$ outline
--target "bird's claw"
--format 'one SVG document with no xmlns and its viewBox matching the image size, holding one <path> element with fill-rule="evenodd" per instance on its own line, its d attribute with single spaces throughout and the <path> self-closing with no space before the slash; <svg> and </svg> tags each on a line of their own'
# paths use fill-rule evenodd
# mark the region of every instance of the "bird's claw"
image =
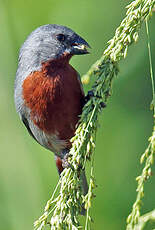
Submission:
<svg viewBox="0 0 155 230">
<path fill-rule="evenodd" d="M 68 162 L 69 156 L 70 158 L 69 149 L 67 148 L 63 150 L 61 155 L 62 165 L 63 168 L 72 168 L 73 169 L 72 165 Z"/>
<path fill-rule="evenodd" d="M 88 91 L 87 95 L 85 97 L 85 103 L 87 103 L 91 98 L 95 96 L 93 91 L 91 90 L 89 91 Z"/>
<path fill-rule="evenodd" d="M 94 93 L 92 90 L 88 91 L 87 95 L 85 97 L 85 104 L 93 97 L 102 99 L 101 98 L 101 97 L 97 95 L 94 95 Z M 101 102 L 100 105 L 103 109 L 104 108 L 106 107 L 106 104 L 103 102 Z"/>
<path fill-rule="evenodd" d="M 68 153 L 63 157 L 62 162 L 62 167 L 65 168 L 69 168 L 71 166 L 68 161 L 69 155 Z"/>
</svg>

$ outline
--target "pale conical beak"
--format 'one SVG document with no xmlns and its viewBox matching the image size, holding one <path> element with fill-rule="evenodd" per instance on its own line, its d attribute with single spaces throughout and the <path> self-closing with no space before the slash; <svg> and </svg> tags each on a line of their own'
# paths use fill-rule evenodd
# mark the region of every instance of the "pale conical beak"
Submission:
<svg viewBox="0 0 155 230">
<path fill-rule="evenodd" d="M 79 36 L 78 36 L 76 40 L 72 43 L 71 52 L 71 54 L 76 55 L 87 54 L 89 53 L 88 48 L 91 48 L 87 42 L 82 38 Z"/>
</svg>

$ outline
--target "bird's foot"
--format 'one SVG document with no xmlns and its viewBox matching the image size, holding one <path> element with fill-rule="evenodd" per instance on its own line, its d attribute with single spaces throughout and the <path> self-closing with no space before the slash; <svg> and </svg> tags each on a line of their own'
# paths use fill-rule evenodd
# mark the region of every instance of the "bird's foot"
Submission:
<svg viewBox="0 0 155 230">
<path fill-rule="evenodd" d="M 68 159 L 69 155 L 68 154 L 66 155 L 65 156 L 62 160 L 62 167 L 65 168 L 69 168 L 70 166 L 69 161 L 68 163 Z"/>
<path fill-rule="evenodd" d="M 65 168 L 69 168 L 71 166 L 68 161 L 69 155 L 69 149 L 64 149 L 61 154 L 62 163 L 62 167 Z"/>
<path fill-rule="evenodd" d="M 87 103 L 93 96 L 94 98 L 94 93 L 91 89 L 90 91 L 88 91 L 87 95 L 85 97 L 85 103 Z"/>
<path fill-rule="evenodd" d="M 93 90 L 89 90 L 91 91 L 88 91 L 87 95 L 85 97 L 85 105 L 92 97 L 96 98 L 100 98 L 101 100 L 101 97 L 99 96 L 94 95 L 94 94 Z M 100 105 L 103 109 L 104 108 L 106 107 L 106 104 L 103 102 L 101 102 Z"/>
</svg>

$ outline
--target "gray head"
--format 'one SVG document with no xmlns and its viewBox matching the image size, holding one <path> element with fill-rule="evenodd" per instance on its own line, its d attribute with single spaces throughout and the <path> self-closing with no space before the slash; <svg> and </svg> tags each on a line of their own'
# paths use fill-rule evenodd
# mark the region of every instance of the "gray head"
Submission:
<svg viewBox="0 0 155 230">
<path fill-rule="evenodd" d="M 19 61 L 24 61 L 26 65 L 31 64 L 32 69 L 32 65 L 37 68 L 38 67 L 44 62 L 51 60 L 56 59 L 60 57 L 65 53 L 73 55 L 86 54 L 88 53 L 87 49 L 89 46 L 87 42 L 73 31 L 70 29 L 64 26 L 52 24 L 47 24 L 49 25 L 44 25 L 38 28 L 31 33 L 26 40 L 23 45 L 20 51 Z"/>
</svg>

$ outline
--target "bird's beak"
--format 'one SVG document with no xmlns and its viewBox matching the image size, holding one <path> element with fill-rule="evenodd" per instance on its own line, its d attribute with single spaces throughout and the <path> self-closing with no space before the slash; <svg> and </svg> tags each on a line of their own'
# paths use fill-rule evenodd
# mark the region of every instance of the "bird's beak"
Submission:
<svg viewBox="0 0 155 230">
<path fill-rule="evenodd" d="M 80 37 L 78 37 L 78 39 L 72 43 L 71 52 L 73 55 L 78 55 L 87 54 L 89 53 L 88 48 L 91 48 L 87 42 L 83 39 Z"/>
</svg>

